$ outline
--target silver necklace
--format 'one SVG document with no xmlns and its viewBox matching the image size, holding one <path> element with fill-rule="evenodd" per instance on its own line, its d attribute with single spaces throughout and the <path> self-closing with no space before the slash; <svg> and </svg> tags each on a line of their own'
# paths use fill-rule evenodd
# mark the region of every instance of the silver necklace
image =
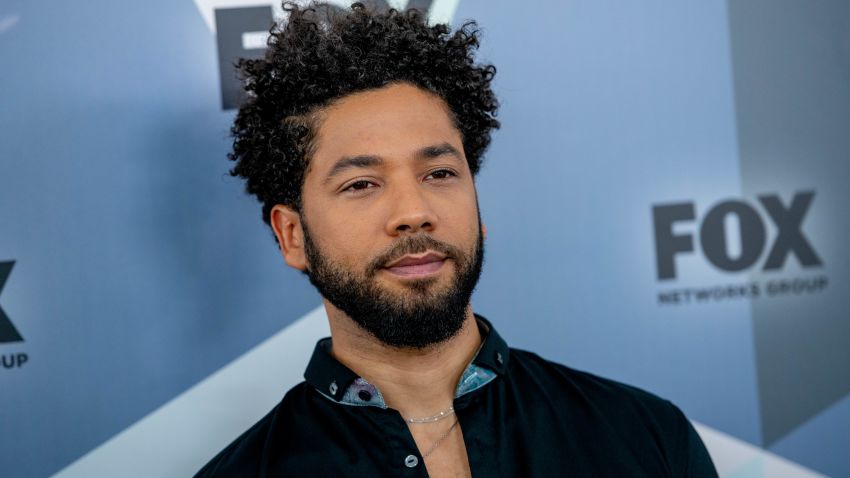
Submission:
<svg viewBox="0 0 850 478">
<path fill-rule="evenodd" d="M 458 424 L 458 420 L 456 418 L 454 422 L 451 426 L 441 437 L 436 440 L 426 452 L 422 454 L 423 460 L 429 456 L 437 447 L 440 443 L 444 441 Z"/>
<path fill-rule="evenodd" d="M 423 424 L 436 422 L 448 417 L 454 414 L 454 409 L 452 405 L 448 409 L 441 411 L 434 415 L 426 417 L 420 418 L 405 418 L 405 421 L 412 424 Z"/>
</svg>

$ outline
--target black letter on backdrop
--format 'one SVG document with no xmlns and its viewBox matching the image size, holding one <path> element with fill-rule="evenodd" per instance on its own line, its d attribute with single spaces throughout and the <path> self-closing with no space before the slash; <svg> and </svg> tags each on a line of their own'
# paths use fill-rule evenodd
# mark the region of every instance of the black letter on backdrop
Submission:
<svg viewBox="0 0 850 478">
<path fill-rule="evenodd" d="M 264 57 L 266 48 L 247 49 L 243 47 L 243 33 L 262 31 L 268 31 L 274 22 L 271 6 L 261 6 L 259 7 L 225 8 L 215 9 L 215 15 L 221 91 L 222 109 L 232 109 L 238 107 L 244 97 L 244 90 L 241 82 L 234 67 L 235 62 L 240 58 L 258 59 Z"/>
<path fill-rule="evenodd" d="M 24 341 L 22 337 L 16 329 L 1 307 L 0 309 L 0 343 Z M 1 292 L 10 274 L 15 261 L 9 261 L 7 262 L 0 262 L 0 292 Z"/>
<path fill-rule="evenodd" d="M 702 223 L 700 234 L 701 245 L 705 255 L 712 264 L 723 270 L 731 272 L 743 270 L 751 266 L 759 257 L 764 247 L 766 234 L 764 224 L 758 214 L 752 207 L 741 201 L 726 201 L 718 204 L 709 211 Z M 724 219 L 729 214 L 734 214 L 739 218 L 740 230 L 741 252 L 737 260 L 729 257 L 726 241 L 726 233 Z"/>
<path fill-rule="evenodd" d="M 659 279 L 670 279 L 676 277 L 674 256 L 680 252 L 693 252 L 693 239 L 691 235 L 673 235 L 673 223 L 681 221 L 691 221 L 695 218 L 694 203 L 679 203 L 677 204 L 653 206 L 653 218 L 655 233 L 657 272 Z"/>
<path fill-rule="evenodd" d="M 802 233 L 801 226 L 810 205 L 814 196 L 813 190 L 795 194 L 788 209 L 785 209 L 777 195 L 765 195 L 759 196 L 759 200 L 767 211 L 778 229 L 778 235 L 770 251 L 763 270 L 777 269 L 782 267 L 788 255 L 793 252 L 804 267 L 820 266 L 822 262 L 808 241 Z"/>
</svg>

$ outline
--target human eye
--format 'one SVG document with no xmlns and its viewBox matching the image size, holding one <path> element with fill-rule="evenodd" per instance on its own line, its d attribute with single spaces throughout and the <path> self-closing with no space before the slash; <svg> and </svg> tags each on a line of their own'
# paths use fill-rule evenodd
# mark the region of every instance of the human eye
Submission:
<svg viewBox="0 0 850 478">
<path fill-rule="evenodd" d="M 443 180 L 458 176 L 455 172 L 449 169 L 438 169 L 431 172 L 427 175 L 425 179 Z"/>
<path fill-rule="evenodd" d="M 372 181 L 361 179 L 352 182 L 346 185 L 342 188 L 341 192 L 346 193 L 361 193 L 374 188 L 378 186 Z"/>
</svg>

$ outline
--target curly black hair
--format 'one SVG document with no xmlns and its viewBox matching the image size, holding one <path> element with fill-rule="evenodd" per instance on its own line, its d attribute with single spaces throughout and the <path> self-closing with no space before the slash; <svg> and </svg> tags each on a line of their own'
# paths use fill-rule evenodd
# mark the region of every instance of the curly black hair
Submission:
<svg viewBox="0 0 850 478">
<path fill-rule="evenodd" d="M 473 176 L 478 172 L 483 154 L 489 144 L 491 130 L 499 127 L 496 115 L 498 102 L 490 87 L 496 67 L 474 63 L 474 52 L 479 45 L 475 22 L 469 21 L 453 33 L 443 24 L 428 26 L 426 15 L 416 10 L 382 10 L 356 2 L 347 10 L 316 3 L 307 9 L 286 1 L 283 6 L 289 20 L 272 27 L 265 59 L 240 59 L 236 65 L 244 80 L 246 99 L 240 108 L 231 129 L 234 138 L 233 149 L 227 156 L 236 163 L 229 174 L 246 179 L 246 192 L 255 195 L 263 205 L 263 219 L 268 225 L 270 211 L 275 204 L 287 205 L 300 212 L 302 207 L 301 194 L 314 136 L 315 114 L 338 99 L 356 92 L 383 87 L 392 83 L 407 82 L 437 95 L 445 101 L 461 134 L 465 153 Z"/>
</svg>

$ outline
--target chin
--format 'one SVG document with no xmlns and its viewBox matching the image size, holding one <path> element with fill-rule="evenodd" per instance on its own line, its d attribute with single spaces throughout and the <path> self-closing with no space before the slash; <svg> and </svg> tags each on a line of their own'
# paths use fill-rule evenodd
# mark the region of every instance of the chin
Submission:
<svg viewBox="0 0 850 478">
<path fill-rule="evenodd" d="M 409 278 L 397 278 L 388 286 L 383 286 L 384 290 L 399 291 L 406 293 L 415 292 L 423 295 L 427 294 L 433 296 L 437 296 L 448 289 L 448 284 L 440 286 L 441 277 L 437 276 L 429 276 L 431 277 Z"/>
</svg>

